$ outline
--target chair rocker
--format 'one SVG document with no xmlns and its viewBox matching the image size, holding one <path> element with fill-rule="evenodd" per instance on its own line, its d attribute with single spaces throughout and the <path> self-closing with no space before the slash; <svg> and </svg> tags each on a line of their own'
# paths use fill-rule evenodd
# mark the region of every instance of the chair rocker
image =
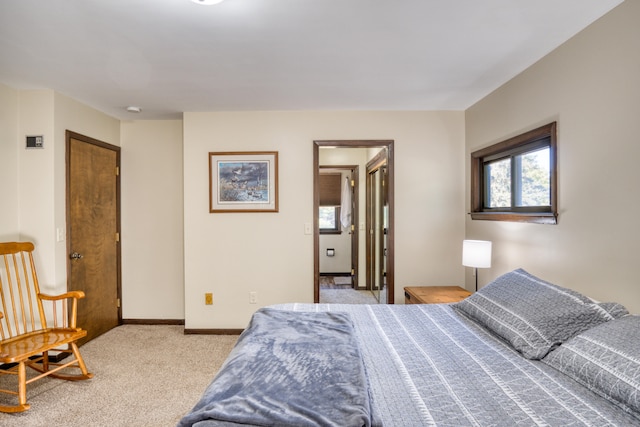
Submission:
<svg viewBox="0 0 640 427">
<path fill-rule="evenodd" d="M 33 257 L 34 245 L 30 242 L 7 242 L 0 245 L 0 380 L 6 375 L 17 377 L 17 387 L 11 390 L 0 389 L 1 393 L 17 396 L 17 405 L 3 405 L 4 401 L 0 401 L 0 412 L 21 412 L 29 409 L 27 402 L 27 385 L 46 376 L 67 380 L 82 380 L 92 378 L 93 374 L 89 373 L 81 356 L 76 342 L 87 335 L 86 330 L 76 327 L 77 301 L 85 296 L 82 291 L 72 291 L 57 296 L 41 295 Z M 50 351 L 65 358 L 60 361 L 50 361 Z M 27 367 L 40 373 L 27 379 Z M 48 320 L 52 320 L 53 327 L 48 326 Z"/>
</svg>

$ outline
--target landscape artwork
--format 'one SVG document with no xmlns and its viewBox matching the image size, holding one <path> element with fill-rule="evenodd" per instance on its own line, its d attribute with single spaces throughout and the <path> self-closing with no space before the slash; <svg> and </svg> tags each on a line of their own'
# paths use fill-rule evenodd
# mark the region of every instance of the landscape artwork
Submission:
<svg viewBox="0 0 640 427">
<path fill-rule="evenodd" d="M 232 162 L 218 161 L 218 184 L 219 190 L 218 199 L 219 203 L 268 203 L 269 199 L 269 163 L 266 161 L 244 162 Z"/>
<path fill-rule="evenodd" d="M 277 212 L 277 152 L 231 152 L 227 153 L 209 153 L 210 179 L 210 212 Z"/>
</svg>

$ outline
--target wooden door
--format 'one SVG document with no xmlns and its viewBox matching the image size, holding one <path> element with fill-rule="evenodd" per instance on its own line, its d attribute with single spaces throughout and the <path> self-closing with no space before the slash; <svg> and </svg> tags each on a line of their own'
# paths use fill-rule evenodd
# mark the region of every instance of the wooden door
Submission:
<svg viewBox="0 0 640 427">
<path fill-rule="evenodd" d="M 119 196 L 119 148 L 72 132 L 67 131 L 67 204 L 68 250 L 69 254 L 68 267 L 68 289 L 85 291 L 86 296 L 78 303 L 78 326 L 88 331 L 87 337 L 81 342 L 86 342 L 110 330 L 121 323 L 120 294 Z"/>
</svg>

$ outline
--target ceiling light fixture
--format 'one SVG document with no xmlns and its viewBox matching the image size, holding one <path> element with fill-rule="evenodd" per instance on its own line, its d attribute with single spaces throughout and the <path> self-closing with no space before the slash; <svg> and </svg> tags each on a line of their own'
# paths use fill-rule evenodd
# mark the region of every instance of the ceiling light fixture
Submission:
<svg viewBox="0 0 640 427">
<path fill-rule="evenodd" d="M 194 3 L 202 5 L 214 5 L 220 3 L 225 0 L 190 0 Z"/>
<path fill-rule="evenodd" d="M 139 107 L 133 106 L 129 106 L 125 109 L 129 112 L 132 113 L 139 113 L 141 112 L 141 108 Z"/>
</svg>

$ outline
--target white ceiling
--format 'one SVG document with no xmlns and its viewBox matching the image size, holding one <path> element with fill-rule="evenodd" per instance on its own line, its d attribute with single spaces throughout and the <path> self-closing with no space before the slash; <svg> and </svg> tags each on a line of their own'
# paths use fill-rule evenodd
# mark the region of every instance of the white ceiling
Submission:
<svg viewBox="0 0 640 427">
<path fill-rule="evenodd" d="M 248 110 L 464 110 L 544 56 L 623 0 L 229 0 L 214 6 L 198 5 L 186 0 L 0 0 L 0 82 L 18 89 L 49 88 L 120 119 L 157 119 L 180 118 L 182 112 Z M 124 111 L 128 104 L 143 108 L 138 116 Z"/>
</svg>

